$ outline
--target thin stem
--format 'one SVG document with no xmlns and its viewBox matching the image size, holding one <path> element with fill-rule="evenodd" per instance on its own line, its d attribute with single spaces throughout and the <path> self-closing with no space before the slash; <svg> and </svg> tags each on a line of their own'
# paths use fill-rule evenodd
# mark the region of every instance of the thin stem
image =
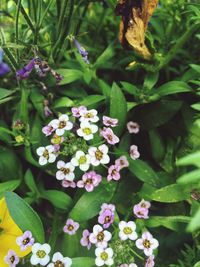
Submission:
<svg viewBox="0 0 200 267">
<path fill-rule="evenodd" d="M 50 0 L 50 1 L 47 6 L 40 20 L 39 27 L 41 27 L 44 19 L 46 16 L 54 0 Z"/>
<path fill-rule="evenodd" d="M 134 251 L 134 250 L 130 248 L 131 252 L 140 259 L 143 260 L 144 260 L 144 258 Z"/>
<path fill-rule="evenodd" d="M 17 9 L 16 15 L 15 26 L 15 30 L 16 44 L 19 44 L 19 17 L 21 5 L 21 0 L 18 0 Z M 19 64 L 19 52 L 17 48 L 17 60 Z"/>
</svg>

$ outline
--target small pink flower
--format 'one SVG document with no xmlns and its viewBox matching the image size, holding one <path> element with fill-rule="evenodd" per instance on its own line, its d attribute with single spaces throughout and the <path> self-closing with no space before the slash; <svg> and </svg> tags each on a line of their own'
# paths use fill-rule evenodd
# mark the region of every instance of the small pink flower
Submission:
<svg viewBox="0 0 200 267">
<path fill-rule="evenodd" d="M 130 148 L 130 157 L 134 160 L 138 159 L 140 156 L 140 152 L 139 154 L 138 147 L 136 145 L 132 145 Z"/>
<path fill-rule="evenodd" d="M 137 218 L 139 218 L 148 219 L 149 217 L 148 215 L 150 206 L 151 206 L 150 202 L 143 200 L 142 201 L 134 206 L 133 211 L 133 212 Z"/>
<path fill-rule="evenodd" d="M 87 247 L 88 251 L 91 247 L 91 243 L 89 239 L 90 233 L 87 229 L 85 229 L 82 234 L 82 237 L 80 241 L 81 245 Z"/>
<path fill-rule="evenodd" d="M 116 180 L 116 181 L 120 179 L 121 175 L 120 177 L 120 165 L 111 165 L 108 170 L 108 174 L 107 179 L 108 181 L 115 180 Z"/>
<path fill-rule="evenodd" d="M 134 263 L 129 263 L 131 264 L 122 264 L 118 267 L 136 267 L 138 266 Z"/>
<path fill-rule="evenodd" d="M 103 124 L 106 126 L 116 127 L 118 124 L 118 119 L 112 118 L 107 116 L 103 116 Z"/>
<path fill-rule="evenodd" d="M 120 169 L 122 169 L 129 166 L 129 163 L 126 156 L 122 156 L 116 160 L 115 161 L 115 165 L 119 165 L 120 167 Z"/>
<path fill-rule="evenodd" d="M 51 135 L 55 129 L 49 124 L 48 125 L 43 127 L 42 130 L 43 133 L 47 136 Z"/>
<path fill-rule="evenodd" d="M 101 209 L 100 214 L 104 212 L 105 210 L 109 210 L 113 212 L 114 214 L 116 207 L 115 209 L 115 205 L 111 204 L 104 203 L 101 205 Z"/>
<path fill-rule="evenodd" d="M 100 131 L 101 137 L 102 135 L 105 140 L 106 138 L 106 140 L 109 144 L 113 145 L 119 142 L 119 138 L 114 134 L 111 128 L 107 128 L 105 126 L 101 132 Z"/>
<path fill-rule="evenodd" d="M 62 186 L 66 188 L 71 187 L 72 188 L 76 188 L 76 183 L 73 181 L 63 180 L 62 182 Z"/>
<path fill-rule="evenodd" d="M 154 255 L 151 255 L 151 256 L 147 258 L 145 265 L 145 267 L 153 267 L 155 264 L 154 259 Z"/>
<path fill-rule="evenodd" d="M 21 251 L 25 251 L 26 249 L 34 244 L 34 239 L 31 232 L 29 231 L 25 231 L 22 236 L 21 236 L 16 239 L 16 243 L 20 246 Z"/>
<path fill-rule="evenodd" d="M 7 263 L 9 267 L 15 267 L 19 262 L 19 258 L 13 250 L 9 250 L 7 255 L 6 255 L 4 259 L 5 263 Z"/>
<path fill-rule="evenodd" d="M 148 257 L 152 255 L 153 255 L 153 250 L 157 248 L 159 245 L 158 241 L 154 238 L 153 237 L 150 233 L 146 231 L 146 232 L 143 233 L 141 238 L 135 241 L 137 242 L 135 243 L 137 248 L 143 250 L 145 255 Z"/>
<path fill-rule="evenodd" d="M 130 133 L 134 133 L 135 134 L 139 133 L 140 127 L 138 123 L 131 121 L 127 123 L 127 128 L 129 132 Z"/>
<path fill-rule="evenodd" d="M 80 112 L 85 111 L 88 109 L 84 106 L 79 106 L 81 107 L 72 107 L 71 112 L 72 110 L 72 114 L 74 117 L 78 117 L 77 118 L 81 116 L 80 113 Z"/>
<path fill-rule="evenodd" d="M 81 188 L 85 187 L 85 189 L 89 192 L 93 191 L 95 186 L 96 187 L 97 187 L 101 181 L 102 180 L 102 176 L 93 171 L 91 171 L 86 173 L 82 176 L 82 180 L 78 181 L 77 183 L 77 187 Z"/>
<path fill-rule="evenodd" d="M 66 222 L 66 224 L 63 229 L 64 232 L 69 234 L 70 235 L 74 235 L 78 229 L 79 227 L 79 223 L 76 222 L 71 219 L 68 219 Z"/>
</svg>

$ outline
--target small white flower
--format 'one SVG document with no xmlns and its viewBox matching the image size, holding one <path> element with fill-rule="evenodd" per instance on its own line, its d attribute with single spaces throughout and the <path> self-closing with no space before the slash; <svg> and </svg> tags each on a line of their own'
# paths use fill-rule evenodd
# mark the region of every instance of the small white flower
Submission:
<svg viewBox="0 0 200 267">
<path fill-rule="evenodd" d="M 89 169 L 90 163 L 90 157 L 87 153 L 86 155 L 83 151 L 77 151 L 74 158 L 72 158 L 71 162 L 74 167 L 79 166 L 79 168 L 83 171 L 87 171 Z"/>
<path fill-rule="evenodd" d="M 91 157 L 91 163 L 93 166 L 97 166 L 101 164 L 108 164 L 110 161 L 110 157 L 108 155 L 108 146 L 104 144 L 98 147 L 99 148 L 95 147 L 90 147 L 88 151 L 88 153 Z"/>
<path fill-rule="evenodd" d="M 95 252 L 96 258 L 95 262 L 96 266 L 101 266 L 105 265 L 110 266 L 114 264 L 113 257 L 113 250 L 110 248 L 102 249 L 104 248 L 96 248 Z"/>
<path fill-rule="evenodd" d="M 48 264 L 47 267 L 70 267 L 72 265 L 72 261 L 71 259 L 67 257 L 63 257 L 63 256 L 60 252 L 56 252 L 53 256 L 52 261 L 52 263 Z"/>
<path fill-rule="evenodd" d="M 89 239 L 92 244 L 96 244 L 96 246 L 102 248 L 106 248 L 108 245 L 108 241 L 111 240 L 112 236 L 110 232 L 106 230 L 105 230 L 99 225 L 95 225 L 93 228 L 93 232 L 90 234 Z"/>
<path fill-rule="evenodd" d="M 136 240 L 137 238 L 137 234 L 135 230 L 136 230 L 136 224 L 132 221 L 127 222 L 123 221 L 122 220 L 119 224 L 119 230 L 120 228 L 119 236 L 121 240 L 125 240 L 129 239 L 132 240 Z"/>
<path fill-rule="evenodd" d="M 36 151 L 37 155 L 40 156 L 39 159 L 39 163 L 40 165 L 44 165 L 48 163 L 51 163 L 55 162 L 57 156 L 55 152 L 55 149 L 53 145 L 48 145 L 50 146 L 43 147 L 39 147 Z"/>
<path fill-rule="evenodd" d="M 87 141 L 93 139 L 94 135 L 98 130 L 98 126 L 88 123 L 90 122 L 84 121 L 82 123 L 81 121 L 80 127 L 77 131 L 77 134 L 81 137 L 82 137 Z"/>
<path fill-rule="evenodd" d="M 73 124 L 69 119 L 68 115 L 64 114 L 63 114 L 57 119 L 52 120 L 49 124 L 50 125 L 56 130 L 56 134 L 59 136 L 61 136 L 66 132 L 64 131 L 71 130 L 73 128 Z"/>
<path fill-rule="evenodd" d="M 99 122 L 99 117 L 96 115 L 98 114 L 97 110 L 93 109 L 89 110 L 81 110 L 80 113 L 81 116 L 80 121 L 83 122 L 81 121 L 86 121 L 96 123 L 98 120 Z"/>
<path fill-rule="evenodd" d="M 136 244 L 137 248 L 138 248 L 144 251 L 144 254 L 147 256 L 151 256 L 153 254 L 153 250 L 157 248 L 159 246 L 159 242 L 155 239 L 153 237 L 149 232 L 145 232 L 142 234 L 142 238 L 138 239 L 136 242 Z"/>
<path fill-rule="evenodd" d="M 48 244 L 44 243 L 46 244 L 35 243 L 32 247 L 32 255 L 30 261 L 32 265 L 36 265 L 40 264 L 40 265 L 44 266 L 49 263 L 50 259 L 49 254 L 51 250 L 51 248 Z"/>
<path fill-rule="evenodd" d="M 57 168 L 59 169 L 56 173 L 56 178 L 59 180 L 64 180 L 64 179 L 69 181 L 73 181 L 75 177 L 74 172 L 75 167 L 71 164 L 71 162 L 66 163 L 63 161 L 58 161 L 57 164 Z"/>
</svg>

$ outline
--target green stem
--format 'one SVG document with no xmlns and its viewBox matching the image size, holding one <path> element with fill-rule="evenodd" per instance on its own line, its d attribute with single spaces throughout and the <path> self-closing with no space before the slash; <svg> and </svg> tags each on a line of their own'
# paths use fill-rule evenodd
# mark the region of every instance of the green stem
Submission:
<svg viewBox="0 0 200 267">
<path fill-rule="evenodd" d="M 39 29 L 42 25 L 43 21 L 47 14 L 54 0 L 50 0 L 41 18 L 39 24 Z"/>
<path fill-rule="evenodd" d="M 144 258 L 137 253 L 132 249 L 130 249 L 133 254 L 139 258 L 139 259 L 144 260 Z"/>
<path fill-rule="evenodd" d="M 49 243 L 51 247 L 51 248 L 53 252 L 56 244 L 56 241 L 58 233 L 58 228 L 59 224 L 58 213 L 56 209 L 55 210 L 55 211 L 53 215 L 53 218 L 52 231 L 51 235 L 49 239 Z"/>
<path fill-rule="evenodd" d="M 19 17 L 21 5 L 21 0 L 18 0 L 17 8 L 16 17 L 15 24 L 15 28 L 16 44 L 20 43 L 19 42 L 19 26 L 18 28 L 19 24 Z M 17 48 L 17 60 L 19 64 L 19 52 Z"/>
</svg>

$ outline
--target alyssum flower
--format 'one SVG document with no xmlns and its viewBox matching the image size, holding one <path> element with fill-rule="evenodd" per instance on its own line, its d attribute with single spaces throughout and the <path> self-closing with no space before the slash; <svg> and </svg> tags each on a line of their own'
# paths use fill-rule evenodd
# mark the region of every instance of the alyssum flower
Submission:
<svg viewBox="0 0 200 267">
<path fill-rule="evenodd" d="M 21 251 L 25 251 L 26 249 L 34 244 L 34 239 L 31 232 L 29 231 L 25 231 L 22 236 L 19 236 L 16 240 L 16 244 L 17 242 L 18 246 L 20 246 Z"/>
<path fill-rule="evenodd" d="M 93 232 L 90 234 L 89 238 L 90 242 L 94 244 L 98 247 L 102 248 L 106 248 L 108 244 L 108 241 L 110 241 L 112 236 L 110 232 L 105 230 L 99 225 L 95 225 L 93 228 Z"/>
<path fill-rule="evenodd" d="M 66 224 L 63 229 L 64 232 L 70 235 L 74 235 L 79 228 L 79 223 L 78 223 L 71 219 L 68 219 L 66 222 Z"/>
<path fill-rule="evenodd" d="M 55 162 L 57 156 L 55 152 L 55 149 L 53 145 L 48 145 L 50 146 L 43 147 L 39 147 L 36 151 L 37 155 L 40 156 L 39 161 L 39 163 L 40 165 L 44 165 L 48 163 L 52 163 Z"/>
<path fill-rule="evenodd" d="M 80 112 L 80 120 L 81 122 L 86 121 L 84 122 L 88 121 L 87 122 L 95 123 L 99 121 L 99 117 L 96 115 L 98 114 L 97 110 L 94 109 L 88 110 L 81 109 Z"/>
<path fill-rule="evenodd" d="M 86 121 L 84 121 L 80 123 L 80 127 L 77 131 L 78 136 L 82 137 L 87 141 L 93 139 L 94 135 L 98 130 L 98 127 L 97 126 Z"/>
<path fill-rule="evenodd" d="M 32 255 L 30 261 L 30 262 L 32 265 L 36 265 L 40 264 L 40 265 L 44 266 L 49 263 L 50 259 L 49 252 L 50 254 L 51 249 L 50 245 L 45 243 L 46 244 L 35 243 L 32 248 Z"/>
<path fill-rule="evenodd" d="M 145 267 L 153 267 L 155 264 L 154 259 L 154 255 L 152 255 L 148 257 L 145 263 Z"/>
<path fill-rule="evenodd" d="M 153 254 L 153 250 L 157 248 L 159 245 L 158 241 L 155 239 L 153 237 L 149 232 L 144 232 L 142 235 L 142 237 L 136 241 L 136 247 L 144 251 L 144 254 L 147 256 L 151 256 Z"/>
<path fill-rule="evenodd" d="M 66 180 L 73 181 L 75 176 L 74 174 L 74 170 L 75 168 L 70 162 L 66 163 L 63 161 L 58 161 L 57 164 L 57 168 L 59 169 L 56 173 L 56 178 L 59 180 L 64 180 L 64 179 Z"/>
<path fill-rule="evenodd" d="M 93 166 L 97 166 L 101 164 L 108 164 L 110 162 L 110 158 L 108 154 L 108 145 L 107 147 L 104 143 L 102 146 L 101 144 L 98 148 L 96 147 L 91 147 L 88 149 L 88 153 L 90 156 L 90 162 Z"/>
<path fill-rule="evenodd" d="M 129 263 L 131 264 L 122 264 L 118 267 L 136 267 L 138 266 L 134 263 Z"/>
<path fill-rule="evenodd" d="M 49 124 L 53 127 L 55 131 L 58 136 L 62 136 L 65 132 L 66 131 L 68 131 L 72 129 L 73 128 L 73 124 L 69 119 L 68 115 L 64 114 L 63 114 L 57 119 L 52 120 Z"/>
<path fill-rule="evenodd" d="M 93 191 L 94 187 L 97 187 L 101 181 L 102 180 L 102 176 L 98 174 L 94 171 L 91 171 L 86 173 L 82 176 L 82 180 L 78 181 L 77 183 L 77 187 L 81 188 L 85 187 L 85 189 L 89 192 Z"/>
<path fill-rule="evenodd" d="M 112 118 L 107 116 L 103 116 L 103 124 L 106 126 L 116 127 L 118 124 L 118 119 Z"/>
<path fill-rule="evenodd" d="M 88 251 L 91 247 L 91 243 L 89 239 L 90 233 L 87 229 L 85 229 L 82 234 L 82 238 L 81 238 L 80 242 L 82 246 L 87 247 Z"/>
<path fill-rule="evenodd" d="M 138 159 L 140 156 L 140 152 L 139 154 L 138 147 L 136 145 L 132 145 L 130 148 L 130 157 L 134 160 Z"/>
<path fill-rule="evenodd" d="M 101 211 L 99 213 L 98 222 L 103 225 L 104 228 L 109 228 L 110 225 L 114 222 L 115 210 L 115 206 L 112 204 L 103 203 L 101 207 Z"/>
<path fill-rule="evenodd" d="M 83 171 L 87 171 L 89 169 L 90 163 L 90 157 L 87 153 L 86 155 L 83 151 L 77 151 L 75 155 L 76 156 L 72 158 L 71 161 L 72 165 L 76 167 L 76 166 L 80 166 L 78 167 Z"/>
<path fill-rule="evenodd" d="M 119 142 L 119 138 L 115 135 L 111 128 L 107 128 L 105 126 L 101 132 L 101 135 L 107 142 L 108 143 L 112 145 L 114 145 Z"/>
<path fill-rule="evenodd" d="M 148 219 L 149 217 L 148 215 L 150 206 L 151 206 L 150 202 L 143 200 L 141 202 L 135 205 L 134 205 L 133 209 L 133 213 L 139 218 Z"/>
<path fill-rule="evenodd" d="M 140 128 L 139 124 L 135 122 L 131 121 L 127 123 L 127 128 L 130 134 L 131 133 L 137 134 L 139 132 Z"/>
<path fill-rule="evenodd" d="M 120 175 L 120 169 L 121 171 L 120 165 L 118 165 L 114 164 L 116 165 L 111 165 L 108 169 L 108 173 L 107 180 L 109 181 L 114 180 L 118 181 L 119 180 L 121 176 Z"/>
<path fill-rule="evenodd" d="M 113 250 L 110 248 L 102 249 L 104 248 L 96 248 L 95 252 L 96 258 L 95 262 L 96 266 L 101 266 L 106 265 L 110 266 L 113 265 L 114 261 L 113 260 Z"/>
<path fill-rule="evenodd" d="M 72 260 L 68 257 L 63 257 L 63 256 L 60 252 L 56 252 L 56 254 L 55 252 L 52 259 L 52 263 L 48 264 L 47 267 L 70 267 L 72 264 Z"/>
<path fill-rule="evenodd" d="M 129 239 L 132 240 L 136 240 L 138 236 L 137 235 L 136 230 L 135 232 L 136 228 L 136 224 L 132 221 L 127 222 L 123 221 L 122 220 L 119 224 L 119 228 L 120 232 L 119 231 L 119 236 L 121 240 L 125 240 Z"/>
<path fill-rule="evenodd" d="M 120 166 L 120 170 L 129 166 L 129 163 L 126 156 L 122 156 L 116 160 L 115 161 L 115 165 Z"/>
<path fill-rule="evenodd" d="M 7 255 L 5 256 L 4 261 L 7 265 L 7 266 L 11 267 L 15 267 L 19 262 L 19 258 L 16 253 L 12 250 L 9 250 Z"/>
</svg>

